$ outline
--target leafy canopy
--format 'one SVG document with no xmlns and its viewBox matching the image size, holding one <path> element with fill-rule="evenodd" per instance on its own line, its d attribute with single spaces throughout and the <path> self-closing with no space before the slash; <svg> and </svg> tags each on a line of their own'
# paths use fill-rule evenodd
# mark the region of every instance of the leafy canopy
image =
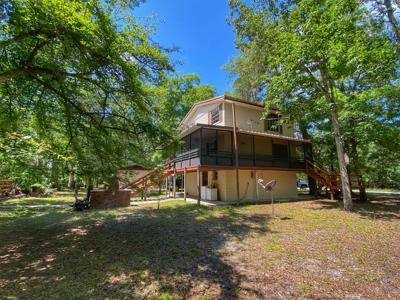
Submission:
<svg viewBox="0 0 400 300">
<path fill-rule="evenodd" d="M 331 126 L 331 110 L 336 111 L 345 145 L 349 139 L 355 139 L 364 154 L 369 142 L 379 143 L 395 137 L 399 134 L 399 107 L 398 64 L 395 45 L 382 23 L 373 16 L 366 6 L 361 5 L 359 1 L 313 1 L 309 0 L 297 1 L 246 1 L 230 0 L 232 16 L 230 22 L 235 28 L 237 37 L 236 44 L 241 53 L 228 66 L 238 77 L 234 84 L 237 93 L 249 94 L 256 90 L 256 97 L 264 100 L 267 106 L 272 104 L 277 105 L 297 122 L 316 140 L 315 146 L 320 158 L 329 157 L 329 163 L 336 167 L 337 161 L 332 151 L 333 136 Z M 390 149 L 394 152 L 398 152 L 397 143 L 392 143 Z M 321 141 L 328 146 L 318 150 Z"/>
<path fill-rule="evenodd" d="M 133 157 L 141 157 L 142 152 L 151 151 L 170 137 L 170 133 L 159 126 L 153 108 L 154 102 L 147 90 L 149 85 L 156 85 L 172 68 L 166 53 L 149 40 L 149 30 L 136 23 L 130 13 L 138 1 L 110 1 L 92 0 L 88 1 L 38 0 L 12 0 L 0 2 L 1 19 L 0 26 L 0 121 L 3 143 L 7 142 L 7 134 L 28 134 L 49 145 L 62 157 L 69 159 L 84 174 L 89 175 L 99 172 L 102 177 L 112 177 L 116 168 Z"/>
</svg>

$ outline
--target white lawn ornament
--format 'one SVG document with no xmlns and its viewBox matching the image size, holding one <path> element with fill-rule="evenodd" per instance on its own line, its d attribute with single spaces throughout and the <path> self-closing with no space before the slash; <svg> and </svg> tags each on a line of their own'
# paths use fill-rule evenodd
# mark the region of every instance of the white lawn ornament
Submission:
<svg viewBox="0 0 400 300">
<path fill-rule="evenodd" d="M 266 183 L 263 178 L 259 178 L 257 181 L 260 186 L 267 192 L 271 192 L 271 196 L 272 212 L 272 218 L 275 218 L 274 203 L 274 201 L 273 190 L 277 182 L 276 180 L 272 180 Z"/>
</svg>

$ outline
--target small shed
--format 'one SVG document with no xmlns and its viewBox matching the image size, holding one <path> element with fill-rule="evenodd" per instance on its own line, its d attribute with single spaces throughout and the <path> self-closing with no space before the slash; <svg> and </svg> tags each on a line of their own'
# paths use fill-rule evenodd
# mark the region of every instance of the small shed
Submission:
<svg viewBox="0 0 400 300">
<path fill-rule="evenodd" d="M 140 178 L 147 175 L 148 174 L 152 171 L 152 169 L 144 167 L 143 165 L 139 164 L 133 164 L 120 168 L 117 173 L 117 174 L 120 184 L 121 187 L 126 187 L 131 183 Z"/>
</svg>

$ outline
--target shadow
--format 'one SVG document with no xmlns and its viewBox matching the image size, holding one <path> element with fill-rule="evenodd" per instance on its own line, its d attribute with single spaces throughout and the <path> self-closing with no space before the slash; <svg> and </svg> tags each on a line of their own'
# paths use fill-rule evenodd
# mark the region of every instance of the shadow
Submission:
<svg viewBox="0 0 400 300">
<path fill-rule="evenodd" d="M 216 209 L 187 204 L 185 205 L 166 205 L 158 211 L 150 207 L 122 209 L 90 210 L 81 213 L 68 210 L 55 210 L 49 209 L 33 212 L 26 209 L 15 212 L 17 215 L 0 218 L 0 269 L 0 298 L 50 298 L 56 295 L 63 298 L 153 298 L 170 299 L 200 296 L 216 299 L 237 299 L 243 276 L 235 265 L 226 260 L 226 251 L 235 251 L 229 249 L 229 245 L 240 246 L 242 240 L 248 235 L 262 234 L 268 231 L 268 216 L 260 213 L 237 213 L 236 208 L 224 207 Z M 254 297 L 258 297 L 258 291 L 253 292 Z"/>
<path fill-rule="evenodd" d="M 400 200 L 395 199 L 388 197 L 381 198 L 377 197 L 367 202 L 359 202 L 353 199 L 353 208 L 352 212 L 359 214 L 364 217 L 372 220 L 378 219 L 391 221 L 400 219 Z M 337 209 L 343 206 L 342 202 L 327 200 L 326 198 L 321 200 L 317 200 L 314 202 L 320 204 L 320 206 L 311 209 Z"/>
<path fill-rule="evenodd" d="M 367 192 L 368 198 L 372 200 L 381 200 L 385 199 L 390 200 L 394 199 L 396 200 L 400 200 L 400 193 L 390 192 L 384 192 L 386 193 L 378 192 Z"/>
</svg>

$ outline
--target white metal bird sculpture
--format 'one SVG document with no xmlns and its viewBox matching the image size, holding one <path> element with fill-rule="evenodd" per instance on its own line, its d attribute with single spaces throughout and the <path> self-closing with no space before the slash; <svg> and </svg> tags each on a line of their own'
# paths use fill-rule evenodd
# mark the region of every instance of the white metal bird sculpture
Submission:
<svg viewBox="0 0 400 300">
<path fill-rule="evenodd" d="M 271 196 L 272 212 L 272 218 L 275 218 L 274 201 L 273 190 L 276 185 L 277 181 L 276 180 L 272 180 L 268 182 L 265 182 L 263 178 L 258 178 L 257 183 L 267 192 L 271 192 Z"/>
</svg>

